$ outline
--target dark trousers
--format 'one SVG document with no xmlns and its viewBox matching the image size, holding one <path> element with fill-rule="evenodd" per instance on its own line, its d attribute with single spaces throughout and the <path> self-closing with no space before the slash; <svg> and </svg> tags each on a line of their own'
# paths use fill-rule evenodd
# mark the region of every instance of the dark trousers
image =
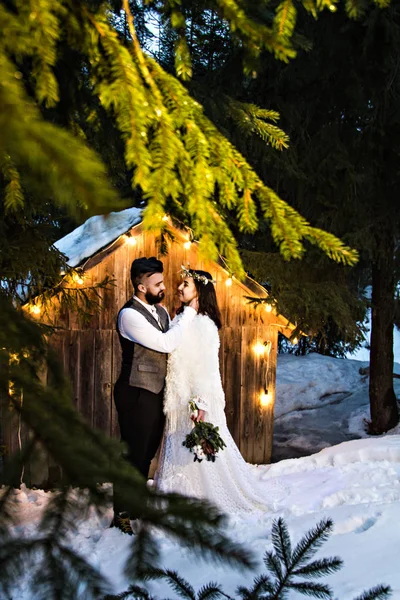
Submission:
<svg viewBox="0 0 400 600">
<path fill-rule="evenodd" d="M 151 462 L 157 451 L 162 437 L 165 419 L 163 412 L 163 389 L 158 395 L 144 389 L 130 386 L 127 382 L 116 381 L 114 392 L 114 399 L 118 415 L 121 439 L 128 446 L 128 454 L 124 457 L 147 479 Z M 133 515 L 128 506 L 122 506 L 118 486 L 114 486 L 114 509 L 116 513 L 124 511 L 129 512 L 132 519 L 141 517 L 139 515 Z"/>
</svg>

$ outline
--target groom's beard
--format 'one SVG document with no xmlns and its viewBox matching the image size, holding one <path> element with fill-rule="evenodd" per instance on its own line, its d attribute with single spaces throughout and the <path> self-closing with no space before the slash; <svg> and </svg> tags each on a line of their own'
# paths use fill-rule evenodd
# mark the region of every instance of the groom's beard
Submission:
<svg viewBox="0 0 400 600">
<path fill-rule="evenodd" d="M 159 293 L 155 295 L 148 291 L 147 293 L 146 291 L 145 298 L 146 300 L 149 305 L 154 305 L 161 302 L 164 299 L 165 295 L 164 291 L 160 291 Z"/>
</svg>

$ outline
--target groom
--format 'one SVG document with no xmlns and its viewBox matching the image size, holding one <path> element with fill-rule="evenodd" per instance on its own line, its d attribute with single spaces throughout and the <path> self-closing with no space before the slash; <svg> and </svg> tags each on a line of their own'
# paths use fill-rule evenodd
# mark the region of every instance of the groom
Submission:
<svg viewBox="0 0 400 600">
<path fill-rule="evenodd" d="M 128 448 L 127 460 L 147 479 L 151 461 L 156 453 L 162 437 L 164 423 L 163 404 L 163 396 L 168 356 L 180 343 L 185 329 L 197 313 L 191 305 L 195 306 L 195 301 L 185 307 L 182 317 L 173 328 L 169 329 L 170 321 L 168 313 L 160 304 L 165 294 L 162 262 L 154 257 L 148 258 L 143 257 L 134 260 L 131 266 L 131 279 L 135 294 L 118 313 L 117 330 L 122 350 L 122 363 L 121 372 L 114 389 L 114 399 L 118 415 L 121 437 Z M 122 505 L 118 488 L 114 485 L 114 517 L 112 525 L 118 527 L 122 532 L 133 535 L 130 520 L 141 516 L 129 514 L 126 506 Z"/>
</svg>

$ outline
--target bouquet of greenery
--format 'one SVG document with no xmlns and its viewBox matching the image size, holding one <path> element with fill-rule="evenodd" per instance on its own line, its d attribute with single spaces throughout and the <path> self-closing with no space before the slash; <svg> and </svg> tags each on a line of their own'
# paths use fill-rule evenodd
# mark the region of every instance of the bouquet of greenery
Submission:
<svg viewBox="0 0 400 600">
<path fill-rule="evenodd" d="M 194 455 L 194 462 L 200 462 L 204 459 L 214 462 L 218 451 L 227 446 L 219 434 L 219 428 L 208 422 L 199 421 L 194 426 L 191 432 L 186 437 L 182 444 L 184 446 L 188 448 Z M 194 415 L 198 409 L 197 405 L 193 401 L 189 401 L 189 406 Z"/>
</svg>

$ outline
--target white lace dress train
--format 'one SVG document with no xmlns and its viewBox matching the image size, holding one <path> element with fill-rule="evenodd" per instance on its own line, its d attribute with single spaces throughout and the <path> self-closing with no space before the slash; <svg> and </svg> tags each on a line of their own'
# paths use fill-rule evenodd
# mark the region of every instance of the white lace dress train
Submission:
<svg viewBox="0 0 400 600">
<path fill-rule="evenodd" d="M 164 407 L 166 422 L 161 450 L 158 470 L 155 477 L 156 485 L 164 492 L 177 492 L 191 497 L 204 498 L 212 502 L 227 514 L 259 513 L 271 512 L 282 495 L 282 488 L 275 482 L 260 481 L 256 476 L 254 466 L 247 464 L 241 455 L 228 429 L 224 412 L 225 402 L 219 368 L 218 352 L 219 348 L 219 339 L 217 327 L 209 317 L 202 315 L 197 315 L 188 327 L 181 345 L 169 356 Z M 193 397 L 198 407 L 206 411 L 205 420 L 219 427 L 219 432 L 227 447 L 218 452 L 215 462 L 204 460 L 200 463 L 193 460 L 194 456 L 182 443 L 192 427 L 188 403 Z"/>
</svg>

